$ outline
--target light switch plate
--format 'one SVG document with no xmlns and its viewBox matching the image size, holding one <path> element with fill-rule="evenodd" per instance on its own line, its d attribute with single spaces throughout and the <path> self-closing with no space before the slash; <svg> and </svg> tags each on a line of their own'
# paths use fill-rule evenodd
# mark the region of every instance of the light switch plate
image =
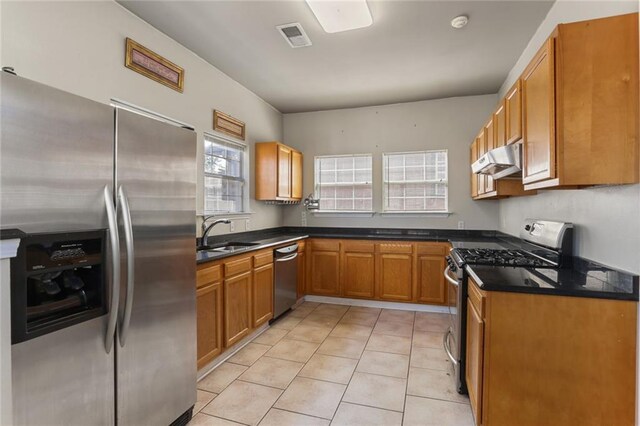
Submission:
<svg viewBox="0 0 640 426">
<path fill-rule="evenodd" d="M 307 218 L 306 211 L 307 210 L 303 209 L 301 215 L 301 225 L 303 226 L 307 226 Z"/>
<path fill-rule="evenodd" d="M 458 229 L 463 230 L 461 229 L 465 229 L 465 225 L 464 221 L 459 221 L 458 224 Z"/>
<path fill-rule="evenodd" d="M 235 225 L 234 221 L 231 221 L 230 224 L 230 230 L 231 232 L 235 232 Z"/>
<path fill-rule="evenodd" d="M 245 230 L 248 231 L 251 229 L 251 221 L 250 219 L 246 219 L 245 222 Z"/>
</svg>

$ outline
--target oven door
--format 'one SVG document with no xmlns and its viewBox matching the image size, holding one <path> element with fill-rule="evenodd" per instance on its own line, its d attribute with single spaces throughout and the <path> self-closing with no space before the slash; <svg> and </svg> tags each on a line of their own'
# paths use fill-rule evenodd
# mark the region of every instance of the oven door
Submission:
<svg viewBox="0 0 640 426">
<path fill-rule="evenodd" d="M 462 353 L 463 323 L 463 290 L 461 286 L 462 280 L 462 271 L 451 261 L 443 272 L 447 284 L 448 294 L 448 304 L 450 315 L 450 325 L 448 330 L 443 337 L 443 343 L 444 349 L 452 364 L 458 392 L 464 393 L 465 384 L 462 371 Z"/>
</svg>

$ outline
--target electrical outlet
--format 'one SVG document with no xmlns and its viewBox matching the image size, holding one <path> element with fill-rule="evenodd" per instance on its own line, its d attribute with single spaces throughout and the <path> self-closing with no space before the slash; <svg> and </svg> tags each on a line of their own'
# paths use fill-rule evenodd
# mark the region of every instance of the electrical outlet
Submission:
<svg viewBox="0 0 640 426">
<path fill-rule="evenodd" d="M 463 230 L 461 229 L 465 229 L 465 225 L 464 221 L 458 221 L 458 229 Z"/>
<path fill-rule="evenodd" d="M 303 226 L 307 226 L 307 219 L 306 210 L 303 209 L 301 215 L 301 225 Z"/>
<path fill-rule="evenodd" d="M 246 219 L 245 222 L 245 230 L 248 231 L 251 229 L 251 221 L 250 219 Z"/>
<path fill-rule="evenodd" d="M 233 221 L 231 221 L 230 226 L 230 232 L 235 232 L 235 222 Z"/>
</svg>

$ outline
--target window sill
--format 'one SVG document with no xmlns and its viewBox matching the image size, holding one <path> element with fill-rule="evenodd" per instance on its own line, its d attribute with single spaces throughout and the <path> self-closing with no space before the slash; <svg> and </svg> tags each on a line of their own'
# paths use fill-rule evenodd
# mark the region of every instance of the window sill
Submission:
<svg viewBox="0 0 640 426">
<path fill-rule="evenodd" d="M 436 212 L 420 211 L 386 211 L 378 214 L 383 217 L 396 217 L 400 216 L 405 217 L 422 217 L 445 218 L 449 217 L 449 216 L 454 213 L 446 211 L 447 212 L 441 211 Z"/>
<path fill-rule="evenodd" d="M 362 218 L 367 217 L 373 217 L 376 212 L 358 211 L 320 211 L 316 210 L 314 211 L 310 211 L 311 214 L 315 216 L 324 217 L 360 217 Z"/>
<path fill-rule="evenodd" d="M 254 214 L 254 212 L 238 212 L 230 213 L 218 212 L 210 213 L 204 212 L 206 213 L 199 213 L 195 215 L 198 217 L 203 217 L 207 216 L 214 217 L 236 217 L 249 216 Z"/>
</svg>

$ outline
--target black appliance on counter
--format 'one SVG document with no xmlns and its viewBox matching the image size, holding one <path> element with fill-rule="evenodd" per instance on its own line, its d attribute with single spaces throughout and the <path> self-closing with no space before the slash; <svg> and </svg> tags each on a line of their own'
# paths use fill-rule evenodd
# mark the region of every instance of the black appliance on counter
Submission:
<svg viewBox="0 0 640 426">
<path fill-rule="evenodd" d="M 467 394 L 465 377 L 467 294 L 469 273 L 466 266 L 485 265 L 501 267 L 557 269 L 570 261 L 573 250 L 573 225 L 569 223 L 529 219 L 526 219 L 521 229 L 520 239 L 498 240 L 489 242 L 483 241 L 472 241 L 455 244 L 447 259 L 447 266 L 444 271 L 444 276 L 448 284 L 448 294 L 450 318 L 450 325 L 443 342 L 444 348 L 454 367 L 457 392 Z"/>
<path fill-rule="evenodd" d="M 76 232 L 31 234 L 22 239 L 16 257 L 12 259 L 11 274 L 11 287 L 12 344 L 23 342 L 106 314 L 105 269 L 105 230 Z"/>
</svg>

